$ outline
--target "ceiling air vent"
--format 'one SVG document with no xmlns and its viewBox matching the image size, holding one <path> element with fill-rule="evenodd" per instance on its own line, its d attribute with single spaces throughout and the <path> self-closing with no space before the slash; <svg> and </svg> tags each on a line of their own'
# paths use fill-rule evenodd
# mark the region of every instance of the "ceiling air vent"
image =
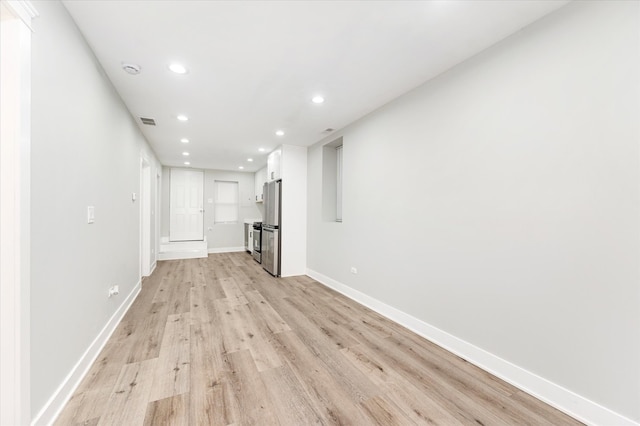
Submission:
<svg viewBox="0 0 640 426">
<path fill-rule="evenodd" d="M 142 123 L 146 125 L 156 126 L 155 120 L 151 118 L 139 117 Z"/>
<path fill-rule="evenodd" d="M 334 131 L 336 129 L 330 128 L 325 129 L 322 133 L 329 133 Z"/>
</svg>

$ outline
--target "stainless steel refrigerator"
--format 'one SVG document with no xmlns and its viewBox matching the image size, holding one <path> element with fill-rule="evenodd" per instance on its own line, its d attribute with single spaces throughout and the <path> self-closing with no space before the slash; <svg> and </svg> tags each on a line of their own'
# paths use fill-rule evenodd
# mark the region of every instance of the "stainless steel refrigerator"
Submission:
<svg viewBox="0 0 640 426">
<path fill-rule="evenodd" d="M 281 180 L 269 182 L 264 184 L 263 192 L 264 196 L 264 213 L 262 233 L 262 262 L 263 268 L 276 277 L 280 275 L 280 270 L 281 261 L 280 257 L 281 247 Z"/>
</svg>

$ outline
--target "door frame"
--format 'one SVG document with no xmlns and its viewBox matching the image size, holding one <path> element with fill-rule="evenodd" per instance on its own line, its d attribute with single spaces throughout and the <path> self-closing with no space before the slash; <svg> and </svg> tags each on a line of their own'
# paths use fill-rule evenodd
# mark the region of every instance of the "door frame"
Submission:
<svg viewBox="0 0 640 426">
<path fill-rule="evenodd" d="M 31 20 L 39 15 L 30 2 L 21 0 L 10 1 L 2 0 L 0 4 L 0 30 L 6 37 L 0 35 L 0 41 L 8 42 L 1 51 L 12 60 L 2 59 L 3 70 L 0 74 L 0 102 L 2 106 L 0 146 L 0 346 L 0 424 L 29 424 L 31 420 L 30 391 L 30 196 L 31 96 Z"/>
<path fill-rule="evenodd" d="M 154 243 L 152 253 L 152 257 L 153 263 L 151 273 L 156 268 L 158 257 L 160 243 L 161 221 L 161 187 L 162 189 L 161 180 L 162 182 L 161 167 L 156 167 L 155 183 L 155 187 L 154 212 L 152 213 L 154 220 Z"/>
<path fill-rule="evenodd" d="M 151 165 L 149 160 L 143 153 L 140 158 L 140 241 L 140 270 L 140 278 L 150 275 L 151 271 Z"/>
</svg>

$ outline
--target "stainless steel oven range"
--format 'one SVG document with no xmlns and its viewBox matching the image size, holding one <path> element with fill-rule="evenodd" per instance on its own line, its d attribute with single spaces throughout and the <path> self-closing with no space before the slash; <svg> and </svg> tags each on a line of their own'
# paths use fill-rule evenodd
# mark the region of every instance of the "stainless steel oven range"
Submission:
<svg viewBox="0 0 640 426">
<path fill-rule="evenodd" d="M 258 263 L 262 263 L 262 254 L 261 256 L 262 248 L 262 222 L 253 222 L 253 257 Z"/>
</svg>

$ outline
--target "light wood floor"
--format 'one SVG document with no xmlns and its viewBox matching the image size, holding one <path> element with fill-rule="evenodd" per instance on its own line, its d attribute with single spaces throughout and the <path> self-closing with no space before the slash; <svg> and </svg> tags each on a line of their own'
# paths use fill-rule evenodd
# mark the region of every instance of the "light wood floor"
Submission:
<svg viewBox="0 0 640 426">
<path fill-rule="evenodd" d="M 154 274 L 144 281 L 142 291 L 58 419 L 56 425 L 302 425 L 313 424 L 390 425 L 427 424 L 450 425 L 575 425 L 579 423 L 556 410 L 307 277 L 273 279 L 246 253 L 210 254 L 208 259 L 185 260 L 160 262 Z"/>
</svg>

